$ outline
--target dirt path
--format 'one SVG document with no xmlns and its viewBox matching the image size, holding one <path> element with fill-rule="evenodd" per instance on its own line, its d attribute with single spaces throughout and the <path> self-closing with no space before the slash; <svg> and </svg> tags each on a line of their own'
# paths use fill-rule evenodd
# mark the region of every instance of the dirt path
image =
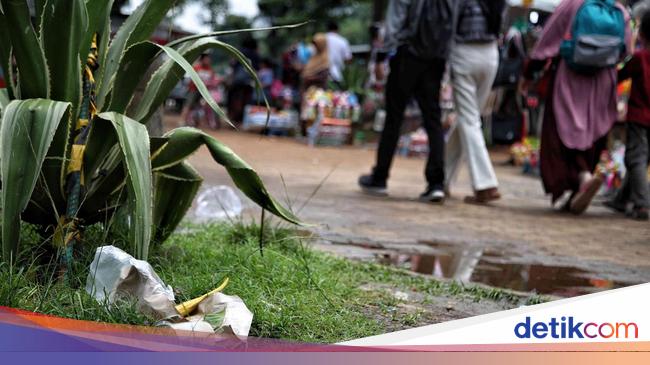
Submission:
<svg viewBox="0 0 650 365">
<path fill-rule="evenodd" d="M 389 184 L 390 197 L 381 199 L 361 194 L 356 184 L 359 174 L 368 172 L 374 162 L 374 150 L 350 147 L 340 148 L 310 148 L 291 139 L 265 138 L 255 135 L 220 130 L 213 135 L 229 146 L 256 169 L 276 197 L 286 202 L 288 196 L 294 209 L 299 209 L 325 178 L 331 173 L 322 186 L 299 214 L 305 221 L 316 223 L 318 232 L 333 243 L 355 244 L 366 247 L 399 249 L 411 253 L 431 249 L 431 243 L 479 247 L 505 259 L 519 263 L 574 267 L 591 272 L 598 279 L 608 279 L 629 283 L 650 282 L 650 224 L 631 221 L 613 214 L 597 203 L 583 216 L 577 217 L 552 211 L 538 179 L 522 175 L 519 169 L 504 165 L 506 154 L 493 153 L 493 158 L 504 198 L 490 207 L 468 205 L 462 202 L 462 197 L 470 192 L 467 172 L 463 171 L 452 191 L 453 197 L 443 206 L 427 205 L 414 200 L 424 188 L 423 160 L 396 158 Z M 223 169 L 216 168 L 206 150 L 201 150 L 190 160 L 210 185 L 224 184 L 232 185 Z"/>
</svg>

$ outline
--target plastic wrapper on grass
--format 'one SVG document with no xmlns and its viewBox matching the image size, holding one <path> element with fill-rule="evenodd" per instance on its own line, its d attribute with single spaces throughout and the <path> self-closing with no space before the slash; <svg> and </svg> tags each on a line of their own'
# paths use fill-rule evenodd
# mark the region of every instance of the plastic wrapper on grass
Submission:
<svg viewBox="0 0 650 365">
<path fill-rule="evenodd" d="M 161 320 L 157 325 L 169 327 L 182 333 L 189 332 L 204 333 L 230 337 L 234 336 L 243 340 L 248 336 L 253 318 L 253 314 L 239 297 L 226 295 L 220 292 L 228 284 L 228 279 L 218 288 L 207 294 L 176 306 L 172 288 L 162 281 L 148 262 L 136 259 L 120 249 L 113 246 L 105 246 L 97 249 L 87 280 L 86 291 L 100 302 L 111 304 L 122 298 L 136 298 L 140 312 Z"/>
<path fill-rule="evenodd" d="M 155 318 L 160 319 L 178 315 L 174 306 L 174 296 L 173 289 L 162 281 L 148 262 L 136 259 L 115 246 L 104 246 L 98 248 L 91 266 L 86 285 L 86 291 L 99 301 L 111 304 L 124 297 L 137 298 L 138 309 L 142 312 Z"/>
<path fill-rule="evenodd" d="M 208 296 L 200 302 L 196 310 L 187 317 L 180 320 L 177 318 L 160 322 L 159 325 L 169 327 L 181 331 L 206 332 L 213 332 L 220 335 L 232 335 L 236 336 L 240 339 L 244 339 L 248 336 L 253 318 L 253 314 L 239 297 L 226 295 L 222 293 L 216 293 Z"/>
</svg>

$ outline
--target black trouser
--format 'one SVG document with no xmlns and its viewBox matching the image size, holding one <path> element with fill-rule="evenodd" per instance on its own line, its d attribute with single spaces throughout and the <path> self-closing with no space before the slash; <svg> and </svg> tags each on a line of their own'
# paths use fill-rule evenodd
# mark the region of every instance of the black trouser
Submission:
<svg viewBox="0 0 650 365">
<path fill-rule="evenodd" d="M 615 201 L 620 204 L 626 204 L 628 201 L 633 203 L 636 208 L 650 208 L 650 188 L 648 184 L 647 171 L 650 160 L 650 128 L 633 122 L 627 122 L 627 129 L 625 163 L 627 171 L 627 175 L 623 186 Z"/>
<path fill-rule="evenodd" d="M 445 69 L 446 61 L 442 59 L 434 60 L 424 60 L 414 57 L 406 49 L 400 49 L 390 63 L 391 68 L 386 87 L 386 119 L 384 128 L 381 136 L 377 153 L 377 163 L 373 171 L 373 178 L 380 181 L 387 180 L 400 135 L 406 107 L 412 96 L 416 98 L 422 113 L 423 125 L 428 135 L 429 147 L 429 156 L 426 166 L 425 175 L 430 187 L 442 188 L 444 184 L 444 134 L 441 122 L 441 111 L 439 102 L 441 82 Z"/>
</svg>

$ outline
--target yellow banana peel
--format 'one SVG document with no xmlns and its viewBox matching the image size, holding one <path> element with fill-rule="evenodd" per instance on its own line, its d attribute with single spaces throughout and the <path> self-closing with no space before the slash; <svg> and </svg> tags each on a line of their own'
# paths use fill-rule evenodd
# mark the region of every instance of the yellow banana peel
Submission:
<svg viewBox="0 0 650 365">
<path fill-rule="evenodd" d="M 175 307 L 176 310 L 182 317 L 186 317 L 190 314 L 197 308 L 200 303 L 208 297 L 223 290 L 227 286 L 229 282 L 229 278 L 226 277 L 222 283 L 215 289 L 201 296 L 182 303 Z"/>
</svg>

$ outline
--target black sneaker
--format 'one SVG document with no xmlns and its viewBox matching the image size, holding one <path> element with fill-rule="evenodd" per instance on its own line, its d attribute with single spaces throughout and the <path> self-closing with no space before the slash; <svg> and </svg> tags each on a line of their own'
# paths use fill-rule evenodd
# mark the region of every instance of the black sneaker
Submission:
<svg viewBox="0 0 650 365">
<path fill-rule="evenodd" d="M 420 195 L 419 200 L 423 202 L 435 203 L 439 204 L 444 203 L 446 196 L 444 189 L 435 187 L 429 187 L 425 192 Z"/>
<path fill-rule="evenodd" d="M 364 192 L 372 195 L 383 196 L 387 196 L 387 186 L 386 181 L 380 181 L 376 180 L 372 175 L 364 175 L 359 178 L 358 183 L 361 188 Z"/>
</svg>

